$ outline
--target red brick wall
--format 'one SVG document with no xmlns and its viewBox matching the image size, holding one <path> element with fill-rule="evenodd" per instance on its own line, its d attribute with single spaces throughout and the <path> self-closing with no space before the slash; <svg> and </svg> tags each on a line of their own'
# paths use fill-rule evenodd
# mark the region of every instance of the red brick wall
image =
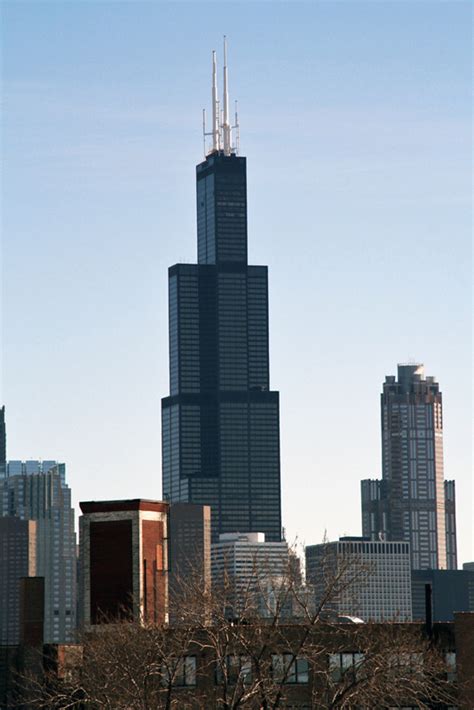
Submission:
<svg viewBox="0 0 474 710">
<path fill-rule="evenodd" d="M 144 613 L 145 621 L 149 623 L 162 623 L 165 619 L 166 607 L 167 573 L 165 569 L 164 538 L 164 523 L 160 521 L 144 520 L 142 524 L 142 562 L 144 585 L 143 593 L 144 599 Z"/>
</svg>

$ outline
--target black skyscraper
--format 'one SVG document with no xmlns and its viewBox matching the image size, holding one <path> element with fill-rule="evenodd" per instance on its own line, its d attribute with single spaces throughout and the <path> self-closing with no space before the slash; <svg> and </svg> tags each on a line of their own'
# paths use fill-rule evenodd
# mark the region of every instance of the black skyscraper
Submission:
<svg viewBox="0 0 474 710">
<path fill-rule="evenodd" d="M 225 135 L 222 143 L 217 128 L 214 137 L 214 149 L 196 169 L 197 201 L 198 264 L 176 264 L 169 269 L 170 396 L 162 399 L 163 494 L 166 500 L 208 504 L 212 507 L 212 536 L 215 541 L 221 532 L 264 532 L 268 541 L 280 541 L 281 532 L 279 421 L 279 393 L 269 389 L 268 314 L 268 280 L 266 266 L 248 266 L 247 259 L 246 159 L 236 155 Z"/>
</svg>

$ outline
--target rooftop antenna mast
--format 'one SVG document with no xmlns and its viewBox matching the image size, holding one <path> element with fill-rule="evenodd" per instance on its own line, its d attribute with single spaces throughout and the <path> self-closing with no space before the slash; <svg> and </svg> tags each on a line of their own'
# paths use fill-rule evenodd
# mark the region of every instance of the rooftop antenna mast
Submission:
<svg viewBox="0 0 474 710">
<path fill-rule="evenodd" d="M 227 42 L 225 34 L 224 37 L 224 56 L 223 79 L 223 89 L 224 93 L 223 120 L 222 130 L 223 136 L 223 146 L 224 154 L 228 157 L 231 153 L 231 129 L 229 121 L 229 104 L 228 81 L 227 58 Z"/>
<path fill-rule="evenodd" d="M 224 56 L 223 79 L 223 98 L 222 125 L 220 121 L 221 113 L 217 82 L 217 69 L 216 50 L 212 51 L 212 131 L 206 132 L 206 112 L 203 108 L 203 139 L 204 157 L 211 153 L 223 150 L 225 156 L 229 156 L 234 152 L 238 154 L 239 150 L 240 136 L 240 129 L 237 111 L 237 102 L 235 102 L 235 123 L 232 127 L 230 123 L 227 57 L 227 39 L 224 35 Z M 212 136 L 212 148 L 207 151 L 206 144 L 206 136 Z M 232 135 L 235 135 L 235 145 L 232 145 Z"/>
<path fill-rule="evenodd" d="M 213 151 L 218 151 L 220 148 L 219 114 L 219 104 L 217 88 L 217 68 L 216 53 L 214 49 L 212 53 L 213 68 L 212 77 L 212 121 L 213 119 L 212 127 L 213 147 Z"/>
<path fill-rule="evenodd" d="M 203 138 L 204 158 L 210 152 L 216 152 L 220 150 L 220 145 L 221 141 L 219 121 L 219 102 L 217 86 L 217 70 L 216 53 L 213 49 L 212 56 L 212 130 L 209 132 L 206 131 L 206 112 L 203 108 Z M 212 136 L 212 147 L 210 151 L 206 150 L 206 136 Z"/>
<path fill-rule="evenodd" d="M 235 103 L 235 122 L 231 129 L 235 137 L 235 141 L 234 145 L 232 149 L 238 156 L 240 148 L 240 126 L 238 116 L 238 105 L 236 100 Z"/>
</svg>

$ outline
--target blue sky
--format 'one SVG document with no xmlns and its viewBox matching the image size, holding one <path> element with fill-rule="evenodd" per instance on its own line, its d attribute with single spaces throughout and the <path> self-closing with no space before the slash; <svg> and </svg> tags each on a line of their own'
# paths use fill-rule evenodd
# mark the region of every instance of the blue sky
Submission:
<svg viewBox="0 0 474 710">
<path fill-rule="evenodd" d="M 380 476 L 379 392 L 385 375 L 395 373 L 397 362 L 414 359 L 425 363 L 427 373 L 437 375 L 444 395 L 445 475 L 457 481 L 460 561 L 474 558 L 472 533 L 471 414 L 471 10 L 468 2 L 241 2 L 237 3 L 85 2 L 3 2 L 3 278 L 2 397 L 8 412 L 9 458 L 58 458 L 66 462 L 75 500 L 160 496 L 160 398 L 168 393 L 167 267 L 178 261 L 196 261 L 194 165 L 202 159 L 201 111 L 210 101 L 210 54 L 228 34 L 231 96 L 239 100 L 242 152 L 248 159 L 250 261 L 270 266 L 271 383 L 281 394 L 283 510 L 288 537 L 308 543 L 360 531 L 359 479 Z"/>
</svg>

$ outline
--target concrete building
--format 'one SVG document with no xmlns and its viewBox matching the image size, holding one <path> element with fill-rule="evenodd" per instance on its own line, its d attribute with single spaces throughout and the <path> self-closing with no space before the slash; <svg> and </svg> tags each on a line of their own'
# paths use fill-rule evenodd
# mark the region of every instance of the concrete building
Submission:
<svg viewBox="0 0 474 710">
<path fill-rule="evenodd" d="M 168 617 L 168 557 L 167 548 L 168 526 L 168 503 L 139 499 L 130 500 L 81 502 L 80 507 L 83 514 L 80 519 L 80 547 L 82 620 L 85 628 L 120 617 L 130 617 L 148 622 L 165 622 Z"/>
<path fill-rule="evenodd" d="M 281 590 L 287 583 L 289 576 L 295 568 L 294 560 L 290 556 L 287 541 L 275 542 L 266 542 L 264 533 L 251 532 L 249 533 L 225 533 L 220 535 L 219 541 L 211 545 L 211 569 L 212 583 L 216 594 L 220 594 L 227 588 L 225 595 L 228 596 L 229 614 L 240 616 L 244 608 L 258 610 L 261 615 L 266 616 L 271 615 L 277 598 L 281 596 Z M 288 600 L 287 617 L 292 615 L 291 600 Z"/>
<path fill-rule="evenodd" d="M 412 617 L 410 551 L 408 542 L 397 542 L 375 541 L 362 537 L 342 537 L 338 541 L 306 546 L 306 583 L 313 585 L 318 603 L 327 594 L 328 600 L 326 607 L 327 611 L 338 616 L 356 617 L 366 621 L 380 621 L 387 620 L 410 621 Z"/>
<path fill-rule="evenodd" d="M 269 577 L 280 578 L 288 575 L 289 565 L 289 553 L 287 541 L 275 542 L 265 542 L 265 533 L 251 532 L 249 533 L 224 533 L 219 536 L 219 542 L 211 544 L 211 571 L 213 584 L 218 584 L 225 572 L 235 578 L 240 583 L 245 585 L 257 575 L 263 578 Z"/>
<path fill-rule="evenodd" d="M 412 607 L 414 620 L 425 620 L 426 616 L 425 594 L 426 584 L 431 587 L 432 620 L 436 622 L 452 621 L 456 612 L 474 612 L 474 570 L 464 569 L 462 570 L 412 570 Z"/>
<path fill-rule="evenodd" d="M 37 566 L 36 552 L 37 548 L 37 521 L 25 520 L 12 516 L 0 517 L 0 645 L 14 645 L 19 643 L 20 637 L 20 595 L 21 577 L 35 577 Z"/>
<path fill-rule="evenodd" d="M 64 643 L 74 641 L 76 629 L 76 537 L 74 529 L 74 511 L 71 505 L 71 492 L 65 480 L 65 464 L 53 461 L 8 461 L 6 468 L 6 477 L 0 480 L 0 517 L 13 516 L 25 521 L 30 520 L 36 521 L 36 575 L 44 577 L 45 619 L 45 643 Z"/>
<path fill-rule="evenodd" d="M 413 569 L 457 569 L 455 502 L 455 487 L 453 481 L 444 481 L 443 460 L 443 423 L 442 394 L 434 377 L 424 375 L 424 366 L 420 364 L 398 365 L 398 377 L 387 375 L 381 397 L 382 446 L 382 480 L 365 480 L 361 482 L 363 535 L 377 540 L 381 533 L 388 540 L 410 542 Z"/>
</svg>

